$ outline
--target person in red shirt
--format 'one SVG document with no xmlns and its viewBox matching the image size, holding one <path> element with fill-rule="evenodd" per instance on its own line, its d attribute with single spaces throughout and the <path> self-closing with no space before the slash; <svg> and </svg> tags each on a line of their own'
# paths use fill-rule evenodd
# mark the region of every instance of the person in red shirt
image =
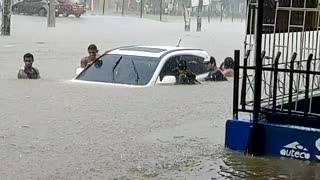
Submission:
<svg viewBox="0 0 320 180">
<path fill-rule="evenodd" d="M 81 59 L 80 66 L 82 68 L 84 68 L 93 63 L 95 59 L 99 57 L 98 51 L 99 53 L 97 46 L 95 44 L 91 44 L 90 46 L 89 44 L 88 51 L 89 56 L 87 56 Z"/>
</svg>

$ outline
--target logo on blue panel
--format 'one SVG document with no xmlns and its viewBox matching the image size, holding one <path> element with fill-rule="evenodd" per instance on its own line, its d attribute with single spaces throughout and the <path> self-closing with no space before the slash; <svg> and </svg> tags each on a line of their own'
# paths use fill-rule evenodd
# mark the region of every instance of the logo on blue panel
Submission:
<svg viewBox="0 0 320 180">
<path fill-rule="evenodd" d="M 298 142 L 296 141 L 294 142 L 293 142 L 282 147 L 284 148 L 280 150 L 280 155 L 282 156 L 294 158 L 306 160 L 309 160 L 310 158 L 310 154 L 307 148 L 306 148 Z"/>
</svg>

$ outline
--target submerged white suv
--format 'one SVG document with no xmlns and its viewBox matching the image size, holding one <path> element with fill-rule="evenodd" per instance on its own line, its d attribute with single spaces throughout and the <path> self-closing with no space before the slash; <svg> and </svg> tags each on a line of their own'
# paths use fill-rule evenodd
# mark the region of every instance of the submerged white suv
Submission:
<svg viewBox="0 0 320 180">
<path fill-rule="evenodd" d="M 206 51 L 198 49 L 178 47 L 156 46 L 130 46 L 128 47 L 123 47 L 108 51 L 97 59 L 93 64 L 83 69 L 77 69 L 77 74 L 72 81 L 74 82 L 93 83 L 124 86 L 137 86 L 141 87 L 148 86 L 152 86 L 158 84 L 173 84 L 176 82 L 178 62 L 179 60 L 186 60 L 188 69 L 195 73 L 198 80 L 200 80 L 207 76 L 208 72 L 205 62 L 209 61 L 210 57 Z"/>
</svg>

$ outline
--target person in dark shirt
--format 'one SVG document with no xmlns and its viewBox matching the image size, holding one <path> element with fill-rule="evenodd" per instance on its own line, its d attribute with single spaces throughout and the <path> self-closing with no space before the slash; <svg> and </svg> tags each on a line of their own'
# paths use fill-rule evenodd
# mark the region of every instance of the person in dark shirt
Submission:
<svg viewBox="0 0 320 180">
<path fill-rule="evenodd" d="M 189 70 L 187 70 L 187 62 L 184 60 L 180 60 L 178 64 L 178 71 L 179 73 L 176 84 L 186 84 L 191 85 L 196 84 L 200 84 L 200 82 L 196 79 L 196 75 L 194 73 Z"/>
<path fill-rule="evenodd" d="M 25 64 L 23 69 L 20 69 L 18 72 L 18 79 L 38 79 L 40 78 L 40 74 L 38 69 L 32 66 L 34 61 L 34 58 L 32 54 L 28 53 L 24 55 L 23 59 Z"/>
<path fill-rule="evenodd" d="M 227 79 L 224 75 L 221 69 L 216 66 L 216 62 L 215 58 L 211 56 L 209 62 L 206 62 L 208 66 L 208 70 L 209 72 L 208 76 L 203 80 L 207 81 L 227 81 Z"/>
</svg>

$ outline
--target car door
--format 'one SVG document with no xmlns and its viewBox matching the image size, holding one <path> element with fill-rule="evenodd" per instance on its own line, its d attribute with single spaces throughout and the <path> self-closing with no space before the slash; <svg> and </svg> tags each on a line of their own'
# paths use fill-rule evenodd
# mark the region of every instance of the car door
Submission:
<svg viewBox="0 0 320 180">
<path fill-rule="evenodd" d="M 178 69 L 178 62 L 180 61 L 181 57 L 180 55 L 176 55 L 178 56 L 173 56 L 169 58 L 165 64 L 163 66 L 159 74 L 159 80 L 162 81 L 163 77 L 168 76 L 175 76 L 177 78 L 179 74 Z"/>
<path fill-rule="evenodd" d="M 204 58 L 199 56 L 191 55 L 182 55 L 181 58 L 181 60 L 185 60 L 187 63 L 187 69 L 194 73 L 194 74 L 198 75 L 203 74 L 208 72 L 206 64 L 203 64 Z"/>
<path fill-rule="evenodd" d="M 207 76 L 208 70 L 207 65 L 202 62 L 206 59 L 200 56 L 184 54 L 180 54 L 182 55 L 177 55 L 170 57 L 167 61 L 163 66 L 159 74 L 158 80 L 161 82 L 164 77 L 167 76 L 175 76 L 177 80 L 177 78 L 179 75 L 178 66 L 178 62 L 181 60 L 185 60 L 187 63 L 187 69 L 194 73 L 198 77 L 201 79 Z"/>
</svg>

